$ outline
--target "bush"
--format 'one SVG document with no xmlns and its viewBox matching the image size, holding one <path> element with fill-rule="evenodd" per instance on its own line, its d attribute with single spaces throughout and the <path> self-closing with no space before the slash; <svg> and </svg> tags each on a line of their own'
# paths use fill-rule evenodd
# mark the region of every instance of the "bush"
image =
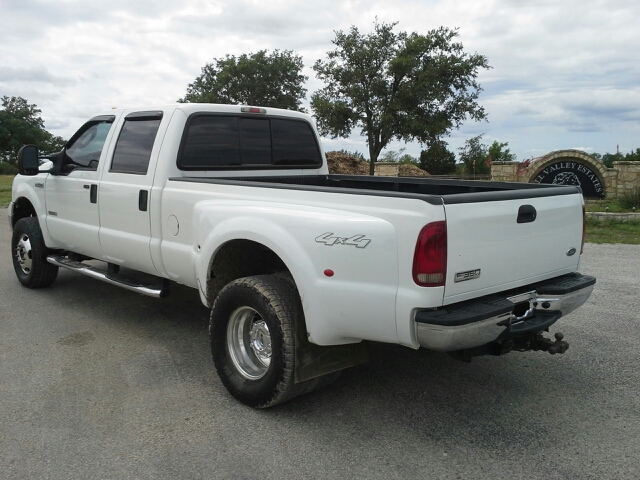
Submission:
<svg viewBox="0 0 640 480">
<path fill-rule="evenodd" d="M 0 162 L 0 175 L 16 175 L 18 172 L 18 168 L 15 166 L 9 163 L 5 162 Z"/>
<path fill-rule="evenodd" d="M 632 209 L 633 207 L 640 208 L 640 189 L 634 189 L 634 190 L 626 192 L 618 197 L 618 203 L 623 207 L 627 209 Z"/>
</svg>

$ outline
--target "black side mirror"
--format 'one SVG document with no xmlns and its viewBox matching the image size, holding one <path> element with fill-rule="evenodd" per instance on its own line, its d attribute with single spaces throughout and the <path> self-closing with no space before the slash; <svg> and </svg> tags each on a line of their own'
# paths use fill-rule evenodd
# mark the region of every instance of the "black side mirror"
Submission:
<svg viewBox="0 0 640 480">
<path fill-rule="evenodd" d="M 21 175 L 33 176 L 38 174 L 40 165 L 38 148 L 34 145 L 25 145 L 18 151 L 18 168 Z"/>
</svg>

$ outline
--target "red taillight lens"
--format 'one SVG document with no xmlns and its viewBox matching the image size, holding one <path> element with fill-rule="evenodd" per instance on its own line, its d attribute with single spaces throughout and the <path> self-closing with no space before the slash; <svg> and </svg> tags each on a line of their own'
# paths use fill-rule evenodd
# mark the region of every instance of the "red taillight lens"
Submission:
<svg viewBox="0 0 640 480">
<path fill-rule="evenodd" d="M 586 235 L 586 216 L 585 207 L 583 204 L 582 211 L 583 215 L 582 220 L 582 240 L 580 254 L 582 255 L 583 252 Z"/>
<path fill-rule="evenodd" d="M 421 231 L 418 238 L 414 255 L 413 268 L 413 278 L 416 284 L 427 287 L 440 286 L 444 286 L 446 277 L 447 255 L 447 233 L 446 222 L 441 221 L 427 224 Z"/>
</svg>

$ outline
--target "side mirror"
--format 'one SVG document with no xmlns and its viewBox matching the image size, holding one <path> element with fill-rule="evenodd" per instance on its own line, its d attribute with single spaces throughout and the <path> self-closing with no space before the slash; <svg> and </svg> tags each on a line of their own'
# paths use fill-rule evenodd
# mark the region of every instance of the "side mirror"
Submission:
<svg viewBox="0 0 640 480">
<path fill-rule="evenodd" d="M 19 174 L 29 176 L 37 175 L 39 172 L 39 152 L 37 147 L 33 145 L 25 145 L 18 151 L 18 164 Z"/>
</svg>

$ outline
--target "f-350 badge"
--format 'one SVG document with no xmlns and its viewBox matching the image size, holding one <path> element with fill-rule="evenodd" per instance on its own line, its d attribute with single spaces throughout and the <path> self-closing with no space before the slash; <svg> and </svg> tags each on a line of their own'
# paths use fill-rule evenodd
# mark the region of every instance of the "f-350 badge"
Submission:
<svg viewBox="0 0 640 480">
<path fill-rule="evenodd" d="M 315 238 L 316 243 L 322 243 L 327 246 L 342 245 L 354 246 L 357 248 L 366 248 L 371 241 L 371 239 L 365 238 L 365 235 L 360 234 L 354 235 L 350 237 L 342 237 L 336 236 L 332 232 L 328 233 L 325 233 Z"/>
</svg>

